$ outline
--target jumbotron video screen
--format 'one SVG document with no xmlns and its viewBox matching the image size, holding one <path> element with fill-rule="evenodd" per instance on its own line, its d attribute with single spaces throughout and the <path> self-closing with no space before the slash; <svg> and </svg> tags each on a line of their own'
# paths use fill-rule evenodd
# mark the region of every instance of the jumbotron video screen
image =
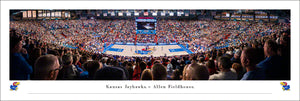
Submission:
<svg viewBox="0 0 300 101">
<path fill-rule="evenodd" d="M 135 21 L 136 29 L 136 34 L 156 34 L 156 27 L 157 21 L 155 17 L 136 17 L 136 23 Z"/>
<path fill-rule="evenodd" d="M 137 22 L 137 29 L 140 30 L 155 30 L 155 23 L 153 22 Z"/>
</svg>

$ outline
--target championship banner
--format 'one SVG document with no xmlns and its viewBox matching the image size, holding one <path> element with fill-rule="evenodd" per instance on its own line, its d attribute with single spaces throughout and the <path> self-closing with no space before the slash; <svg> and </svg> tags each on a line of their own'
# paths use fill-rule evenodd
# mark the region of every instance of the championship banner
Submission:
<svg viewBox="0 0 300 101">
<path fill-rule="evenodd" d="M 127 16 L 131 16 L 131 13 L 129 12 L 127 12 Z"/>
<path fill-rule="evenodd" d="M 148 12 L 144 12 L 144 16 L 148 16 Z"/>
</svg>

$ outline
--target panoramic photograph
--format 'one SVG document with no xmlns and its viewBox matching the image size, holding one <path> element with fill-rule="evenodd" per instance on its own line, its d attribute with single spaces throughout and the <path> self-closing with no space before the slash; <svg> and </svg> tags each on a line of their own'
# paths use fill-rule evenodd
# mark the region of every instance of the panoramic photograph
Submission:
<svg viewBox="0 0 300 101">
<path fill-rule="evenodd" d="M 60 9 L 10 9 L 9 26 L 9 80 L 79 80 L 83 81 L 94 80 L 127 80 L 131 81 L 142 80 L 164 80 L 168 81 L 175 80 L 179 81 L 190 80 L 214 81 L 217 80 L 231 80 L 235 81 L 246 80 L 291 80 L 291 54 L 290 9 L 275 10 L 255 9 L 159 9 Z"/>
</svg>

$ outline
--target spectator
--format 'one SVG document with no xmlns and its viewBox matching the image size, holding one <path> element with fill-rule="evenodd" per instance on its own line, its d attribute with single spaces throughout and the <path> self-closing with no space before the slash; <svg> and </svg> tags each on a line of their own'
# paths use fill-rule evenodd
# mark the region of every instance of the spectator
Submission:
<svg viewBox="0 0 300 101">
<path fill-rule="evenodd" d="M 41 51 L 41 55 L 47 55 L 48 53 L 48 51 L 47 46 L 46 48 L 42 48 Z"/>
<path fill-rule="evenodd" d="M 173 65 L 170 63 L 168 63 L 166 67 L 167 67 L 167 78 L 170 79 L 171 79 L 171 75 L 173 74 Z"/>
<path fill-rule="evenodd" d="M 279 55 L 283 57 L 285 57 L 285 59 L 289 60 L 288 56 L 289 58 L 290 56 L 290 38 L 286 36 L 282 35 L 280 38 L 280 42 L 279 47 L 280 45 L 278 52 Z"/>
<path fill-rule="evenodd" d="M 172 74 L 171 79 L 172 80 L 181 80 L 180 73 L 179 69 L 175 69 Z"/>
<path fill-rule="evenodd" d="M 74 55 L 73 56 L 73 67 L 74 65 L 80 74 L 79 78 L 82 79 L 87 79 L 88 77 L 88 71 L 85 71 L 87 70 L 81 67 L 79 66 L 81 65 L 77 65 L 81 62 L 79 62 L 80 58 L 80 55 L 76 54 Z"/>
<path fill-rule="evenodd" d="M 209 80 L 237 80 L 237 74 L 231 70 L 231 65 L 232 67 L 231 63 L 230 58 L 226 57 L 227 56 L 223 56 L 219 58 L 218 61 L 218 67 L 220 68 L 220 72 L 217 74 L 211 75 L 209 78 Z"/>
<path fill-rule="evenodd" d="M 60 65 L 63 65 L 62 60 L 62 56 L 64 55 L 64 51 L 62 49 L 57 51 L 59 51 L 59 59 L 58 57 Z"/>
<path fill-rule="evenodd" d="M 152 76 L 151 71 L 150 69 L 144 69 L 141 76 L 141 80 L 152 80 Z"/>
<path fill-rule="evenodd" d="M 34 74 L 33 72 L 34 78 L 32 79 L 39 80 L 56 80 L 58 74 L 60 69 L 61 69 L 60 66 L 59 62 L 57 57 L 53 55 L 45 55 L 40 57 L 39 57 L 35 63 L 35 67 Z"/>
<path fill-rule="evenodd" d="M 151 69 L 152 65 L 152 63 L 151 62 L 147 62 L 147 69 Z"/>
<path fill-rule="evenodd" d="M 277 53 L 278 46 L 275 42 L 271 40 L 267 40 L 264 45 L 264 53 L 267 58 L 256 65 L 264 70 L 265 70 L 266 75 L 266 79 L 269 80 L 283 80 L 287 79 L 282 75 L 289 75 L 285 72 L 284 72 L 286 68 L 290 68 L 288 67 L 283 65 L 284 61 L 283 63 L 282 57 L 278 56 Z"/>
<path fill-rule="evenodd" d="M 27 50 L 24 48 L 22 48 L 21 51 L 22 55 L 25 59 L 28 63 L 29 61 L 29 56 Z"/>
<path fill-rule="evenodd" d="M 63 67 L 59 73 L 58 78 L 61 80 L 75 80 L 79 78 L 80 74 L 77 69 L 73 64 L 72 66 L 73 60 L 73 56 L 70 54 L 65 54 L 62 58 L 63 63 Z"/>
<path fill-rule="evenodd" d="M 185 65 L 184 69 L 183 70 L 182 76 L 182 80 L 187 80 L 186 73 L 188 65 Z"/>
<path fill-rule="evenodd" d="M 33 66 L 34 69 L 34 64 L 37 58 L 38 58 L 42 55 L 41 50 L 40 48 L 37 48 L 33 49 L 32 53 L 30 55 L 30 65 Z"/>
<path fill-rule="evenodd" d="M 142 72 L 141 69 L 140 65 L 141 61 L 141 59 L 140 58 L 136 58 L 135 65 L 133 73 L 133 80 L 140 80 L 141 72 Z"/>
<path fill-rule="evenodd" d="M 76 54 L 74 55 L 73 56 L 73 65 L 75 65 L 78 70 L 80 68 L 82 70 L 79 70 L 79 72 L 84 71 L 86 70 L 84 68 L 80 67 L 79 63 L 81 63 L 79 61 L 80 59 L 80 55 Z"/>
<path fill-rule="evenodd" d="M 95 80 L 126 80 L 126 76 L 125 75 L 123 70 L 122 72 L 122 69 L 115 67 L 104 67 L 100 69 L 96 72 L 95 76 Z"/>
<path fill-rule="evenodd" d="M 30 75 L 33 71 L 32 67 L 29 64 L 21 54 L 20 52 L 22 48 L 22 38 L 17 36 L 12 36 L 10 39 L 10 71 L 10 80 L 28 80 L 30 79 Z"/>
<path fill-rule="evenodd" d="M 158 64 L 162 62 L 158 60 L 157 60 L 152 63 L 154 64 Z"/>
<path fill-rule="evenodd" d="M 183 80 L 208 80 L 209 78 L 209 74 L 207 69 L 208 68 L 203 65 L 200 65 L 196 63 L 192 63 L 194 64 L 189 64 L 186 69 L 185 72 L 186 72 L 185 75 L 185 79 Z"/>
<path fill-rule="evenodd" d="M 197 57 L 198 56 L 193 56 L 192 59 L 192 63 L 197 63 L 198 62 Z M 202 58 L 204 57 L 200 57 L 200 59 Z M 204 60 L 204 59 L 203 58 L 203 60 Z M 199 60 L 199 62 L 200 62 L 200 61 Z"/>
<path fill-rule="evenodd" d="M 179 69 L 179 63 L 175 60 L 178 60 L 173 58 L 171 61 L 171 64 L 173 68 L 172 67 L 173 70 L 178 69 Z"/>
<path fill-rule="evenodd" d="M 153 76 L 153 80 L 166 80 L 167 78 L 167 74 L 166 67 L 163 65 L 159 63 L 155 63 L 157 64 L 154 64 L 151 70 L 152 76 Z"/>
<path fill-rule="evenodd" d="M 103 64 L 98 62 L 98 61 L 89 61 L 83 64 L 83 65 L 86 70 L 87 70 L 88 74 L 88 78 L 89 80 L 93 80 L 95 76 L 95 73 L 104 66 L 101 65 Z"/>
<path fill-rule="evenodd" d="M 126 67 L 126 68 L 128 71 L 129 75 L 128 79 L 131 80 L 132 80 L 133 72 L 133 68 L 131 67 L 133 67 L 132 63 L 128 63 Z"/>
<path fill-rule="evenodd" d="M 80 63 L 83 64 L 86 62 L 87 62 L 88 58 L 89 57 L 85 55 L 80 58 Z"/>
<path fill-rule="evenodd" d="M 126 77 L 126 80 L 129 80 L 129 71 L 125 68 L 127 67 L 119 66 L 117 67 L 123 70 L 121 71 L 125 72 L 124 73 Z"/>
<path fill-rule="evenodd" d="M 122 67 L 126 67 L 128 65 L 128 61 L 124 61 L 122 64 L 121 62 L 122 66 Z"/>
<path fill-rule="evenodd" d="M 258 58 L 257 55 L 257 50 L 253 48 L 247 48 L 243 50 L 241 57 L 241 61 L 242 65 L 246 70 L 247 71 L 244 75 L 241 80 L 264 80 L 265 78 L 265 74 L 261 68 L 256 67 L 256 64 L 259 62 L 257 58 Z"/>
<path fill-rule="evenodd" d="M 238 63 L 234 63 L 233 62 L 232 67 L 235 71 L 238 77 L 238 80 L 241 80 L 244 74 L 244 70 L 242 66 Z"/>
<path fill-rule="evenodd" d="M 291 50 L 290 43 L 290 37 L 283 35 L 280 38 L 280 46 L 278 50 L 278 54 L 282 57 L 284 61 L 283 62 L 284 66 L 286 66 L 282 72 L 284 72 L 285 75 L 284 75 L 283 79 L 288 80 L 290 80 L 290 58 L 291 60 L 290 54 L 291 56 L 290 51 L 291 53 L 290 48 Z"/>
<path fill-rule="evenodd" d="M 64 51 L 65 50 L 62 49 L 58 50 L 58 51 L 60 55 L 61 58 L 64 54 Z"/>
<path fill-rule="evenodd" d="M 141 62 L 139 66 L 140 66 L 142 73 L 141 71 L 141 75 L 144 70 L 145 68 L 146 70 L 147 64 L 145 62 Z"/>
<path fill-rule="evenodd" d="M 119 67 L 119 64 L 117 60 L 112 60 L 111 65 L 115 67 Z"/>
<path fill-rule="evenodd" d="M 205 61 L 204 63 L 205 59 L 204 57 L 200 57 L 200 62 L 199 60 L 200 64 L 201 65 L 205 65 Z"/>
<path fill-rule="evenodd" d="M 206 66 L 208 67 L 209 75 L 217 74 L 217 72 L 214 61 L 212 60 L 210 60 L 208 61 Z"/>
<path fill-rule="evenodd" d="M 59 57 L 59 52 L 56 50 L 50 50 L 49 53 L 50 54 L 57 56 L 59 59 L 60 55 Z"/>
<path fill-rule="evenodd" d="M 231 63 L 237 63 L 241 64 L 240 59 L 241 51 L 238 49 L 235 53 L 233 57 L 231 59 Z"/>
</svg>

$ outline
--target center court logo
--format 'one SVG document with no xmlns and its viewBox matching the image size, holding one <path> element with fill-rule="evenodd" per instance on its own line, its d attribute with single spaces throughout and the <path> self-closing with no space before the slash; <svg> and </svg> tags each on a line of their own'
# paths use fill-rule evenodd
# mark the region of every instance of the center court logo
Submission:
<svg viewBox="0 0 300 101">
<path fill-rule="evenodd" d="M 153 51 L 155 51 L 155 48 L 151 48 L 147 47 L 148 48 L 144 48 L 141 50 L 137 50 L 135 51 L 135 55 L 149 55 L 153 54 Z"/>
<path fill-rule="evenodd" d="M 15 82 L 11 85 L 10 86 L 10 90 L 13 91 L 17 91 L 18 87 L 18 84 L 19 86 L 20 82 Z"/>
<path fill-rule="evenodd" d="M 289 91 L 290 89 L 290 85 L 287 84 L 287 82 L 280 82 L 281 86 L 282 84 L 282 89 L 285 91 Z"/>
</svg>

